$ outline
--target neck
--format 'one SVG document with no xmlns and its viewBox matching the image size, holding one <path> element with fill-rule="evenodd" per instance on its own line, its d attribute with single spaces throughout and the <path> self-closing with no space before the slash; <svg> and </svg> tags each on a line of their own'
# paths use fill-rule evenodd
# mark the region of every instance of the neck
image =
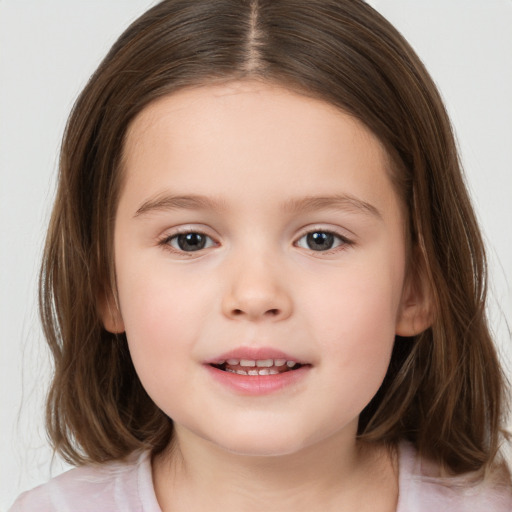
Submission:
<svg viewBox="0 0 512 512">
<path fill-rule="evenodd" d="M 323 441 L 289 455 L 271 456 L 248 456 L 230 453 L 201 438 L 192 438 L 185 433 L 175 436 L 174 441 L 165 452 L 155 458 L 153 462 L 153 475 L 156 494 L 163 512 L 178 510 L 196 511 L 210 509 L 214 503 L 215 508 L 224 512 L 244 510 L 249 511 L 276 509 L 281 511 L 316 510 L 338 510 L 381 511 L 395 510 L 397 498 L 397 483 L 396 468 L 388 451 L 380 446 L 356 443 L 354 435 L 349 442 L 340 439 Z"/>
</svg>

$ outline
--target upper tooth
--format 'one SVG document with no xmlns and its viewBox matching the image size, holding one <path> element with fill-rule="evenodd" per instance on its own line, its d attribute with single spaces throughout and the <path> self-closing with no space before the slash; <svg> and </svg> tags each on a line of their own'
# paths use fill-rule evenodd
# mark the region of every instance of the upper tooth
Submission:
<svg viewBox="0 0 512 512">
<path fill-rule="evenodd" d="M 239 365 L 243 367 L 258 367 L 269 368 L 273 366 L 280 367 L 286 365 L 290 368 L 294 367 L 297 363 L 294 361 L 283 359 L 275 359 L 277 360 L 270 359 L 260 360 L 238 359 L 229 359 L 225 362 L 231 366 L 235 366 Z"/>
<path fill-rule="evenodd" d="M 256 361 L 256 365 L 259 367 L 269 367 L 273 366 L 274 362 L 272 359 L 267 359 L 265 360 L 258 360 Z"/>
</svg>

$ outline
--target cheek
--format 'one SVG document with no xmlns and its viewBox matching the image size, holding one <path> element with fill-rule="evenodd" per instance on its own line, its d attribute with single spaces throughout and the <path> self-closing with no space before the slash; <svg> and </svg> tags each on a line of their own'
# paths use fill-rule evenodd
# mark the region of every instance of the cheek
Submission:
<svg viewBox="0 0 512 512">
<path fill-rule="evenodd" d="M 150 387 L 153 380 L 157 381 L 162 378 L 161 372 L 165 371 L 167 380 L 178 373 L 188 359 L 182 356 L 193 352 L 199 329 L 197 317 L 202 308 L 201 296 L 206 291 L 197 283 L 191 282 L 182 277 L 171 275 L 166 269 L 158 266 L 153 262 L 151 266 L 142 263 L 142 269 L 134 265 L 129 266 L 129 272 L 125 272 L 121 263 L 118 273 L 118 284 L 121 312 L 124 322 L 131 355 L 135 366 L 145 386 Z"/>
<path fill-rule="evenodd" d="M 314 295 L 313 300 L 318 305 L 309 309 L 329 331 L 350 340 L 352 333 L 358 337 L 366 334 L 379 332 L 394 335 L 395 324 L 400 304 L 403 282 L 403 268 L 401 264 L 396 265 L 380 260 L 371 265 L 364 262 L 350 267 L 328 277 L 324 283 L 318 282 L 313 291 Z M 371 336 L 366 340 L 371 343 Z"/>
<path fill-rule="evenodd" d="M 331 280 L 328 287 L 316 288 L 314 301 L 318 306 L 310 309 L 310 322 L 322 335 L 317 338 L 322 350 L 331 356 L 330 362 L 333 373 L 338 372 L 346 386 L 356 386 L 369 400 L 377 390 L 386 374 L 395 337 L 396 318 L 400 302 L 403 279 L 403 264 L 396 265 L 389 261 L 376 262 L 372 265 L 363 264 L 359 267 L 352 266 L 349 272 L 341 272 L 335 280 Z"/>
<path fill-rule="evenodd" d="M 124 299 L 121 306 L 131 358 L 142 385 L 155 404 L 175 420 L 181 418 L 184 383 L 188 382 L 194 386 L 194 374 L 191 370 L 195 345 L 198 338 L 198 324 L 192 316 L 193 309 L 197 302 L 193 300 L 194 290 L 187 287 L 179 291 L 171 284 L 161 279 L 154 279 L 145 272 L 144 279 L 129 278 L 124 289 L 120 282 L 120 294 Z"/>
</svg>

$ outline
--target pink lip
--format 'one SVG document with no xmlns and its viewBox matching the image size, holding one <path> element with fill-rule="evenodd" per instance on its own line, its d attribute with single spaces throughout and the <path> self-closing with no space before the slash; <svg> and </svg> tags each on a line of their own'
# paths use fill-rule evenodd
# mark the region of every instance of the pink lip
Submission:
<svg viewBox="0 0 512 512">
<path fill-rule="evenodd" d="M 293 384 L 297 383 L 305 377 L 311 368 L 310 366 L 303 366 L 297 369 L 274 375 L 256 375 L 252 376 L 246 375 L 241 375 L 220 370 L 214 366 L 206 365 L 205 367 L 216 382 L 239 394 L 251 396 L 266 395 L 280 390 Z"/>
<path fill-rule="evenodd" d="M 222 354 L 206 362 L 205 367 L 213 379 L 224 387 L 239 394 L 249 396 L 254 396 L 265 395 L 276 392 L 297 383 L 307 376 L 311 368 L 311 364 L 278 350 L 266 347 L 240 347 Z M 303 364 L 304 366 L 294 370 L 288 371 L 274 375 L 241 375 L 221 370 L 212 365 L 228 360 L 229 359 L 243 359 L 254 360 L 275 359 L 283 359 Z"/>
</svg>

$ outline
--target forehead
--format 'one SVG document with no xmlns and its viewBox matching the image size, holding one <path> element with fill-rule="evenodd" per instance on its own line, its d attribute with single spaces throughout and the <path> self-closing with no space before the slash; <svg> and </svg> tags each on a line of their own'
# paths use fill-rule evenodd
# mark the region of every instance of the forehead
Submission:
<svg viewBox="0 0 512 512">
<path fill-rule="evenodd" d="M 260 128 L 260 135 L 271 137 L 280 126 L 286 126 L 290 139 L 306 126 L 329 140 L 332 136 L 333 126 L 339 131 L 341 121 L 346 127 L 345 136 L 368 138 L 370 150 L 378 146 L 382 156 L 386 156 L 384 149 L 376 137 L 358 120 L 328 102 L 292 91 L 280 85 L 253 80 L 246 80 L 186 88 L 158 99 L 146 106 L 130 125 L 127 131 L 125 154 L 133 153 L 145 132 L 163 130 L 168 131 L 172 124 L 179 125 L 179 134 L 189 136 L 188 128 L 192 128 L 197 136 L 205 134 L 212 136 L 217 132 L 221 121 L 226 129 L 226 114 L 232 114 L 232 123 L 252 128 L 251 135 Z M 279 121 L 279 125 L 269 123 Z"/>
<path fill-rule="evenodd" d="M 207 184 L 206 191 L 225 175 L 229 175 L 229 184 L 223 183 L 223 192 L 239 194 L 240 187 L 247 188 L 248 183 L 269 188 L 272 184 L 293 195 L 294 190 L 300 196 L 308 187 L 321 194 L 331 193 L 332 180 L 342 177 L 346 183 L 354 185 L 357 181 L 367 192 L 373 188 L 372 195 L 377 195 L 384 190 L 375 185 L 388 181 L 388 156 L 380 141 L 359 121 L 329 103 L 293 92 L 281 86 L 254 81 L 244 81 L 184 89 L 159 99 L 146 107 L 135 119 L 128 129 L 123 158 L 124 171 L 132 189 L 157 192 L 159 187 L 166 186 L 178 187 L 193 184 L 197 192 Z"/>
</svg>

